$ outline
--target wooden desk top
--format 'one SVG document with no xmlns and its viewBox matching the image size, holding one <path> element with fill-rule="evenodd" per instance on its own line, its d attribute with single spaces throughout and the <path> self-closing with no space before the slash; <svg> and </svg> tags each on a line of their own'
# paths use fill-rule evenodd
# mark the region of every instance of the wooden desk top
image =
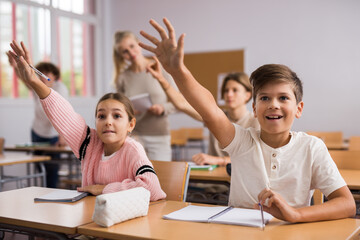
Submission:
<svg viewBox="0 0 360 240">
<path fill-rule="evenodd" d="M 85 198 L 74 203 L 51 203 L 47 202 L 35 203 L 33 198 L 49 193 L 55 189 L 36 187 L 28 187 L 4 192 L 0 192 L 0 222 L 20 226 L 68 234 L 75 234 L 78 226 L 92 222 L 92 217 L 95 201 L 95 196 L 90 196 Z"/>
<path fill-rule="evenodd" d="M 267 224 L 264 231 L 258 228 L 223 224 L 190 222 L 184 221 L 166 220 L 162 219 L 162 216 L 186 206 L 189 203 L 172 201 L 167 201 L 156 204 L 150 205 L 148 215 L 117 224 L 108 228 L 101 227 L 94 223 L 87 224 L 79 227 L 78 232 L 82 234 L 113 239 L 171 239 L 178 240 L 189 239 L 208 239 L 206 240 L 219 239 L 275 239 L 279 240 L 290 239 L 303 239 L 312 240 L 325 239 L 329 240 L 334 239 L 345 239 L 353 233 L 360 225 L 360 219 L 346 219 L 311 223 L 293 224 L 288 224 L 282 221 L 274 220 Z"/>
<path fill-rule="evenodd" d="M 226 167 L 220 166 L 222 167 L 218 167 L 211 171 L 197 170 L 191 170 L 190 175 L 190 180 L 196 180 L 215 181 L 222 181 L 231 183 L 230 182 L 230 177 L 227 173 L 226 171 Z"/>
<path fill-rule="evenodd" d="M 49 156 L 42 156 L 30 155 L 25 153 L 13 152 L 4 152 L 4 154 L 0 155 L 0 166 L 11 165 L 24 163 L 39 162 L 43 161 L 47 161 L 51 159 Z"/>
<path fill-rule="evenodd" d="M 70 147 L 66 147 L 48 146 L 43 146 L 39 145 L 41 146 L 6 146 L 5 145 L 4 150 L 8 151 L 25 152 L 29 152 L 40 151 L 47 152 L 64 153 L 72 153 L 72 149 L 71 151 Z"/>
<path fill-rule="evenodd" d="M 326 147 L 327 145 L 328 150 L 348 150 L 348 143 L 338 142 L 328 142 L 330 143 L 326 143 Z"/>
<path fill-rule="evenodd" d="M 344 179 L 350 189 L 356 190 L 360 190 L 360 170 L 359 170 L 340 169 L 339 168 L 340 173 Z"/>
</svg>

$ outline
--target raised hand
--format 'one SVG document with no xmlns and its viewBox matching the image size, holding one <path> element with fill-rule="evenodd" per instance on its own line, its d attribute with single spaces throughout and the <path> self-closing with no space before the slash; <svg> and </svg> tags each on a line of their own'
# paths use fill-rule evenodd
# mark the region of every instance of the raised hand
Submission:
<svg viewBox="0 0 360 240">
<path fill-rule="evenodd" d="M 40 98 L 42 99 L 49 95 L 51 90 L 38 78 L 34 71 L 30 66 L 32 63 L 29 53 L 23 42 L 21 42 L 21 47 L 14 39 L 10 45 L 14 52 L 10 51 L 9 50 L 8 55 L 11 59 L 8 61 L 12 62 L 16 62 L 17 67 L 19 76 L 28 87 L 33 89 Z"/>
<path fill-rule="evenodd" d="M 21 42 L 21 48 L 19 45 L 14 39 L 10 45 L 11 47 L 14 52 L 9 51 L 7 54 L 9 58 L 9 62 L 15 69 L 15 71 L 18 77 L 22 79 L 27 86 L 31 86 L 29 85 L 32 81 L 36 81 L 39 80 L 35 73 L 29 66 L 29 64 L 33 64 L 32 63 L 29 53 L 23 42 Z"/>
<path fill-rule="evenodd" d="M 156 47 L 152 47 L 141 42 L 138 44 L 143 48 L 155 54 L 163 66 L 165 70 L 171 74 L 182 67 L 183 67 L 184 51 L 183 52 L 184 44 L 184 34 L 181 35 L 177 43 L 176 40 L 175 31 L 173 27 L 169 21 L 164 17 L 163 21 L 169 33 L 166 33 L 165 29 L 158 24 L 155 20 L 150 20 L 150 24 L 157 30 L 161 38 L 161 42 L 155 37 L 143 31 L 140 32 L 140 34 L 153 43 Z"/>
</svg>

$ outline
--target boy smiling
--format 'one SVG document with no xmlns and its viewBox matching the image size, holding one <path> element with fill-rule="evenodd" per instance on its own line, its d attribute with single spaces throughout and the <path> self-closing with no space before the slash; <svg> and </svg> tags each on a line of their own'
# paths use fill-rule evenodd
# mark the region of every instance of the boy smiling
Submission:
<svg viewBox="0 0 360 240">
<path fill-rule="evenodd" d="M 319 139 L 301 132 L 290 132 L 294 119 L 300 117 L 303 109 L 302 94 L 302 85 L 297 75 L 286 66 L 277 64 L 270 64 L 262 66 L 253 72 L 250 79 L 253 86 L 254 96 L 253 110 L 255 115 L 258 119 L 261 127 L 260 131 L 250 128 L 245 129 L 236 124 L 232 124 L 217 105 L 215 100 L 210 92 L 198 83 L 184 64 L 184 33 L 177 42 L 174 29 L 168 20 L 164 20 L 168 33 L 155 20 L 150 20 L 150 24 L 160 33 L 161 40 L 142 31 L 142 35 L 156 46 L 155 47 L 140 43 L 141 47 L 155 54 L 167 72 L 171 74 L 183 95 L 201 116 L 204 122 L 230 156 L 232 164 L 231 184 L 229 202 L 230 206 L 249 208 L 258 208 L 259 201 L 263 206 L 265 210 L 277 218 L 291 222 L 305 222 L 335 219 L 350 217 L 355 215 L 355 202 L 345 182 L 341 176 L 324 143 Z M 310 206 L 310 200 L 314 189 L 320 189 L 329 200 L 321 205 Z"/>
</svg>

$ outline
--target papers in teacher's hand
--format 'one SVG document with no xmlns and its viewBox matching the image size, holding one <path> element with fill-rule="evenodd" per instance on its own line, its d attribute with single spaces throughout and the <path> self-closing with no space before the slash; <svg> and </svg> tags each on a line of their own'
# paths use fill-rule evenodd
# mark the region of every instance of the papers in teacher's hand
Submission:
<svg viewBox="0 0 360 240">
<path fill-rule="evenodd" d="M 38 197 L 33 199 L 35 200 L 33 201 L 40 202 L 74 202 L 79 200 L 89 195 L 89 193 L 87 192 L 79 192 L 75 190 L 58 189 L 54 189 L 52 192 Z"/>
<path fill-rule="evenodd" d="M 197 164 L 193 162 L 190 162 L 188 163 L 191 170 L 204 170 L 211 171 L 217 167 L 219 166 L 217 165 L 197 165 Z"/>
<path fill-rule="evenodd" d="M 200 222 L 219 223 L 224 224 L 241 225 L 245 226 L 258 227 L 262 227 L 262 221 L 261 214 L 260 210 L 252 209 L 236 208 L 223 206 L 219 207 L 210 207 L 190 205 L 179 210 L 163 216 L 164 219 Z M 269 221 L 274 217 L 268 213 L 264 212 L 264 219 L 266 225 Z"/>
<path fill-rule="evenodd" d="M 130 97 L 129 98 L 133 105 L 134 109 L 140 112 L 146 112 L 152 105 L 152 101 L 151 101 L 149 93 L 143 93 L 145 94 L 141 94 Z"/>
</svg>

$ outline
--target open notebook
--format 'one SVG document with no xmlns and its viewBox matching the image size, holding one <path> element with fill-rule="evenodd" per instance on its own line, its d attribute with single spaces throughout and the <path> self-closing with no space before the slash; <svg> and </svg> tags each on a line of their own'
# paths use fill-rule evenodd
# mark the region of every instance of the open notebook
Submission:
<svg viewBox="0 0 360 240">
<path fill-rule="evenodd" d="M 228 207 L 226 206 L 210 207 L 190 205 L 179 210 L 163 216 L 164 219 L 200 222 L 205 222 L 226 224 L 237 225 L 249 226 L 254 227 L 262 227 L 262 219 L 260 210 Z M 269 221 L 274 217 L 268 213 L 264 212 L 264 219 L 266 225 Z"/>
<path fill-rule="evenodd" d="M 57 189 L 53 189 L 55 190 L 47 194 L 34 198 L 34 201 L 37 202 L 74 202 L 79 200 L 89 195 L 91 195 L 87 192 L 79 192 L 75 190 Z"/>
</svg>

